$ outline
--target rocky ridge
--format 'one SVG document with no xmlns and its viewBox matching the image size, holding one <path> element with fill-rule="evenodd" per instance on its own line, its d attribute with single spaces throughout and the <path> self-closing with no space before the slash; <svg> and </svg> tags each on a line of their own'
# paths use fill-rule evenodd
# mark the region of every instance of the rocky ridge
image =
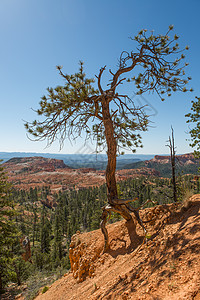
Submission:
<svg viewBox="0 0 200 300">
<path fill-rule="evenodd" d="M 192 164 L 196 164 L 198 161 L 194 156 L 192 153 L 187 153 L 189 154 L 177 155 L 176 158 L 177 160 L 180 164 L 185 165 Z M 172 161 L 171 160 L 170 156 L 166 156 L 154 155 L 156 156 L 152 159 L 145 162 L 154 162 L 162 164 L 168 164 Z"/>
</svg>

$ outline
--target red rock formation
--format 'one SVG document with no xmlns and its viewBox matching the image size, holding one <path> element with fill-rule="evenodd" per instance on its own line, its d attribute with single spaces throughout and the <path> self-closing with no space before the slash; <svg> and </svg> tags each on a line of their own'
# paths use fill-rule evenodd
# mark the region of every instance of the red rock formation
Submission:
<svg viewBox="0 0 200 300">
<path fill-rule="evenodd" d="M 177 160 L 181 163 L 184 164 L 193 164 L 198 162 L 198 158 L 197 160 L 192 153 L 187 153 L 189 154 L 177 155 L 176 156 Z M 152 161 L 153 162 L 162 163 L 160 164 L 166 163 L 170 163 L 170 156 L 165 156 L 155 155 L 155 156 L 152 160 L 148 161 L 146 161 L 147 163 Z"/>
</svg>

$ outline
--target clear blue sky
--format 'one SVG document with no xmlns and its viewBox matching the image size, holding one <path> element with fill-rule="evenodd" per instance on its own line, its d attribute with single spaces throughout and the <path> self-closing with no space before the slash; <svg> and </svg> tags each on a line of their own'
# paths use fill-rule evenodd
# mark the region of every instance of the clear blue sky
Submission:
<svg viewBox="0 0 200 300">
<path fill-rule="evenodd" d="M 165 145 L 169 135 L 171 124 L 174 128 L 176 144 L 178 153 L 192 152 L 186 140 L 190 136 L 185 132 L 189 130 L 184 115 L 190 111 L 191 102 L 196 96 L 200 96 L 200 78 L 199 74 L 200 66 L 200 41 L 199 37 L 200 27 L 200 0 L 170 0 L 166 1 L 150 0 L 139 1 L 131 0 L 55 0 L 0 0 L 0 36 L 1 40 L 0 59 L 0 152 L 5 151 L 66 153 L 85 152 L 91 151 L 86 147 L 83 151 L 84 140 L 78 140 L 73 147 L 67 140 L 63 149 L 59 152 L 59 145 L 55 144 L 45 150 L 45 142 L 32 142 L 27 139 L 24 127 L 23 120 L 31 121 L 37 116 L 30 108 L 37 108 L 41 97 L 49 86 L 53 87 L 63 82 L 56 69 L 56 65 L 63 65 L 63 71 L 69 74 L 76 71 L 80 59 L 84 61 L 87 75 L 93 77 L 103 65 L 107 65 L 107 68 L 115 68 L 121 51 L 134 49 L 135 43 L 128 38 L 137 34 L 140 29 L 145 28 L 159 34 L 164 34 L 170 24 L 174 24 L 174 32 L 180 36 L 180 44 L 184 47 L 189 44 L 190 49 L 187 53 L 187 60 L 190 64 L 187 70 L 187 74 L 192 77 L 191 85 L 194 89 L 194 93 L 175 93 L 163 103 L 156 95 L 150 97 L 144 94 L 145 99 L 153 106 L 152 113 L 156 116 L 152 116 L 153 126 L 143 135 L 144 149 L 138 149 L 136 153 L 153 154 L 168 153 L 168 149 Z M 130 86 L 129 93 L 133 94 L 135 86 Z"/>
</svg>

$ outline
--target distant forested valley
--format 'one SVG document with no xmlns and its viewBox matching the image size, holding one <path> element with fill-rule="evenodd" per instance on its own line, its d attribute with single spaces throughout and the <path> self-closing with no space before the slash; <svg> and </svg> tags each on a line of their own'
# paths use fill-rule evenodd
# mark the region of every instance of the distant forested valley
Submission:
<svg viewBox="0 0 200 300">
<path fill-rule="evenodd" d="M 70 267 L 69 257 L 68 255 L 70 242 L 72 235 L 78 231 L 84 232 L 98 229 L 100 225 L 101 209 L 106 203 L 106 184 L 99 187 L 87 188 L 76 190 L 69 190 L 52 194 L 48 185 L 41 188 L 32 188 L 28 191 L 16 189 L 12 188 L 12 192 L 9 199 L 13 204 L 16 214 L 10 217 L 17 228 L 18 234 L 16 241 L 12 246 L 12 251 L 13 258 L 7 267 L 10 271 L 6 273 L 2 272 L 3 285 L 10 281 L 23 282 L 31 279 L 34 283 L 33 276 L 37 277 L 46 274 L 47 277 L 53 274 L 63 275 Z M 171 203 L 173 198 L 172 184 L 171 179 L 155 177 L 141 177 L 139 178 L 132 178 L 118 183 L 118 192 L 121 198 L 137 198 L 132 204 L 133 207 L 138 207 L 144 203 L 148 198 L 159 204 Z M 177 179 L 178 200 L 182 201 L 190 193 L 200 193 L 200 187 L 199 179 L 191 175 L 181 176 Z M 30 254 L 27 260 L 22 259 L 25 251 L 19 241 L 21 237 L 28 237 L 30 244 Z M 109 222 L 114 222 L 122 219 L 119 215 L 113 214 Z M 28 292 L 31 300 L 34 293 L 33 285 Z M 147 206 L 152 206 L 152 203 L 148 203 Z"/>
</svg>

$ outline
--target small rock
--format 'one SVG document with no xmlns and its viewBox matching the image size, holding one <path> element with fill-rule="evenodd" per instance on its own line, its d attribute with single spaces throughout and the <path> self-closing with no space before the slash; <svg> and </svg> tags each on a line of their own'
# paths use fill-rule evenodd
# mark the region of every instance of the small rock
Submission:
<svg viewBox="0 0 200 300">
<path fill-rule="evenodd" d="M 16 294 L 15 299 L 20 299 L 22 297 L 22 293 L 17 295 Z"/>
</svg>

